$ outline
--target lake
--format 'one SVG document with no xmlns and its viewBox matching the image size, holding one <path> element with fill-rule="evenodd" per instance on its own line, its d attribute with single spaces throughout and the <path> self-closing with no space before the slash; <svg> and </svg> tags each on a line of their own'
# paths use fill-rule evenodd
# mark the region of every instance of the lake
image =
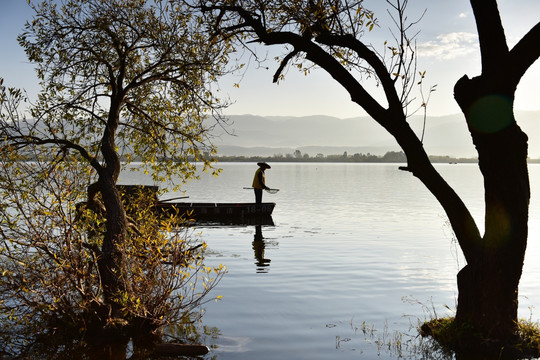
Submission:
<svg viewBox="0 0 540 360">
<path fill-rule="evenodd" d="M 398 170 L 398 164 L 292 163 L 271 163 L 272 169 L 266 171 L 267 186 L 281 189 L 276 195 L 264 194 L 262 200 L 277 203 L 273 214 L 274 226 L 222 226 L 200 227 L 200 238 L 208 243 L 207 265 L 225 264 L 228 272 L 214 291 L 214 295 L 223 295 L 222 301 L 206 303 L 202 322 L 205 326 L 217 329 L 217 335 L 202 338 L 212 349 L 205 359 L 371 359 L 404 357 L 410 359 L 446 358 L 422 354 L 415 326 L 433 314 L 448 315 L 454 310 L 457 297 L 456 274 L 465 263 L 441 207 L 420 182 L 409 173 Z M 206 174 L 184 186 L 185 192 L 193 202 L 250 202 L 254 200 L 253 191 L 242 189 L 250 186 L 257 165 L 249 163 L 221 163 L 222 173 L 218 178 Z M 540 165 L 530 165 L 531 188 L 530 235 L 524 271 L 520 287 L 520 317 L 539 319 L 540 290 L 537 281 L 540 270 L 538 238 L 540 234 L 540 196 L 535 184 L 540 184 Z M 483 191 L 481 174 L 475 164 L 441 164 L 436 167 L 462 198 L 478 222 L 483 223 Z M 126 173 L 120 180 L 125 183 L 141 182 L 140 175 Z M 263 241 L 253 241 L 258 229 L 262 233 Z M 181 195 L 173 192 L 170 197 Z"/>
</svg>

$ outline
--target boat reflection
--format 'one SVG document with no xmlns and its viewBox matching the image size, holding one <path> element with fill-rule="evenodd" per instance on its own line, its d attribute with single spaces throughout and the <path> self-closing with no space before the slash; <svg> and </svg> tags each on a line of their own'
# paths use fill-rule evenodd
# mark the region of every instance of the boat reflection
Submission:
<svg viewBox="0 0 540 360">
<path fill-rule="evenodd" d="M 195 219 L 192 223 L 193 226 L 202 227 L 239 227 L 252 225 L 259 226 L 263 225 L 268 226 L 275 226 L 271 215 L 262 215 L 260 216 L 254 216 L 242 218 L 216 219 Z"/>
</svg>

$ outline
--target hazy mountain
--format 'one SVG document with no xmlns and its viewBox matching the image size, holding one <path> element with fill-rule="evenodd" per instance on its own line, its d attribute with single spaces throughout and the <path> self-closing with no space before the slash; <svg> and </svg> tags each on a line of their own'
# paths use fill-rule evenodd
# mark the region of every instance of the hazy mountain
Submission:
<svg viewBox="0 0 540 360">
<path fill-rule="evenodd" d="M 350 154 L 361 153 L 383 154 L 387 151 L 397 151 L 399 147 L 393 138 L 379 125 L 369 117 L 362 117 L 343 119 L 326 116 L 284 117 L 244 115 L 230 115 L 231 125 L 228 130 L 232 135 L 222 134 L 216 142 L 220 155 L 260 155 L 265 156 L 290 153 L 297 149 L 314 157 L 317 153 L 330 154 L 339 154 L 346 151 Z M 459 157 L 475 157 L 476 153 L 462 114 L 453 115 L 427 118 L 424 135 L 424 143 L 429 155 L 449 155 Z M 519 124 L 529 136 L 529 157 L 540 158 L 540 111 L 516 112 Z M 414 116 L 409 119 L 412 128 L 420 137 L 423 129 L 423 116 Z"/>
</svg>

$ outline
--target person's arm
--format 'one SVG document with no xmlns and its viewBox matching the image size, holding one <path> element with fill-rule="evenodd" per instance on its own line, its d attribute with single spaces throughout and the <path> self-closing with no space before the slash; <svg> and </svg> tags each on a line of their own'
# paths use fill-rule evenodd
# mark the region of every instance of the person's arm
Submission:
<svg viewBox="0 0 540 360">
<path fill-rule="evenodd" d="M 268 189 L 270 188 L 266 186 L 264 178 L 263 173 L 261 170 L 258 174 L 259 182 L 261 184 L 263 189 Z"/>
</svg>

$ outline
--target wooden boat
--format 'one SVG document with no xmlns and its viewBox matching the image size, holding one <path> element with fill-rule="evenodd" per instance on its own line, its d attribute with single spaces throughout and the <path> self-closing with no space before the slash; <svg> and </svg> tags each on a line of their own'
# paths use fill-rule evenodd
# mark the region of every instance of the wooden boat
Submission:
<svg viewBox="0 0 540 360">
<path fill-rule="evenodd" d="M 184 219 L 193 219 L 199 222 L 216 222 L 228 224 L 244 224 L 267 225 L 274 225 L 271 216 L 276 203 L 203 203 L 187 202 L 183 201 L 179 202 L 174 200 L 186 198 L 182 197 L 169 199 L 158 199 L 158 192 L 159 188 L 157 186 L 135 185 L 117 185 L 121 192 L 122 196 L 125 201 L 136 201 L 137 196 L 143 195 L 152 197 L 154 204 L 153 206 L 157 213 L 164 216 L 180 216 L 184 215 Z"/>
<path fill-rule="evenodd" d="M 157 210 L 163 214 L 172 215 L 179 215 L 184 214 L 196 220 L 234 220 L 263 219 L 266 217 L 270 217 L 276 204 L 274 203 L 263 203 L 259 204 L 253 203 L 201 203 L 179 202 L 170 202 L 160 201 L 155 205 Z"/>
</svg>

